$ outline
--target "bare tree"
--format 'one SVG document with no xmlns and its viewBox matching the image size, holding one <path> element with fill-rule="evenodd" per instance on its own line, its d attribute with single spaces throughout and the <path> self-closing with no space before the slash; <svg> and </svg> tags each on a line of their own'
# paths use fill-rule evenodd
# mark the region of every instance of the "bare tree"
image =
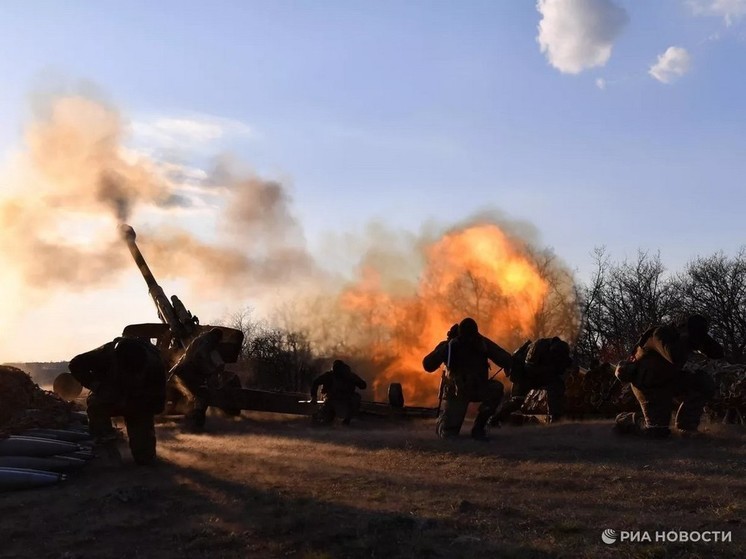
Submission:
<svg viewBox="0 0 746 559">
<path fill-rule="evenodd" d="M 710 317 L 712 335 L 723 344 L 727 358 L 735 362 L 744 362 L 746 346 L 746 248 L 741 248 L 734 258 L 729 258 L 721 252 L 708 257 L 700 257 L 689 263 L 684 273 L 677 276 L 676 287 L 682 300 L 683 306 L 687 313 L 698 313 Z"/>
<path fill-rule="evenodd" d="M 242 344 L 238 359 L 238 364 L 245 364 L 248 359 L 249 344 L 259 329 L 260 326 L 258 322 L 252 318 L 253 312 L 253 308 L 247 307 L 233 313 L 226 319 L 219 322 L 223 325 L 240 330 L 244 335 Z"/>
<path fill-rule="evenodd" d="M 309 387 L 311 378 L 315 373 L 310 343 L 304 334 L 296 332 L 290 332 L 277 328 L 273 328 L 263 325 L 249 342 L 247 353 L 248 357 L 247 362 L 250 373 L 250 383 L 255 386 L 263 388 L 297 391 L 304 391 Z"/>
<path fill-rule="evenodd" d="M 579 329 L 575 346 L 576 355 L 585 357 L 590 361 L 598 359 L 603 340 L 600 332 L 595 323 L 603 317 L 602 304 L 602 298 L 608 274 L 609 262 L 605 247 L 596 247 L 593 253 L 595 268 L 589 284 L 582 284 L 576 285 L 576 298 L 579 303 L 580 308 Z"/>
<path fill-rule="evenodd" d="M 617 264 L 609 262 L 602 248 L 596 250 L 597 268 L 591 283 L 582 289 L 583 297 L 582 308 L 586 311 L 581 335 L 582 346 L 589 357 L 597 357 L 602 360 L 613 361 L 625 357 L 633 347 L 641 332 L 652 325 L 668 321 L 673 317 L 680 304 L 673 282 L 667 275 L 659 254 L 653 256 L 643 251 L 638 252 L 637 259 L 631 262 L 626 260 Z"/>
<path fill-rule="evenodd" d="M 221 323 L 227 326 L 241 330 L 245 334 L 238 362 L 244 382 L 248 386 L 296 391 L 304 391 L 308 388 L 313 377 L 318 373 L 310 341 L 305 333 L 271 326 L 262 321 L 254 320 L 252 308 L 245 308 L 232 314 Z"/>
<path fill-rule="evenodd" d="M 498 283 L 485 281 L 472 271 L 467 269 L 456 278 L 448 287 L 445 297 L 446 307 L 451 309 L 453 316 L 470 316 L 480 323 L 487 322 L 491 316 L 498 313 L 508 303 L 508 299 L 504 296 Z"/>
<path fill-rule="evenodd" d="M 540 307 L 534 317 L 534 324 L 530 335 L 532 339 L 547 337 L 559 336 L 574 345 L 578 334 L 582 314 L 579 310 L 580 299 L 578 295 L 578 287 L 572 274 L 566 267 L 559 262 L 554 252 L 549 248 L 532 254 L 535 265 L 540 275 L 547 285 L 547 292 Z"/>
</svg>

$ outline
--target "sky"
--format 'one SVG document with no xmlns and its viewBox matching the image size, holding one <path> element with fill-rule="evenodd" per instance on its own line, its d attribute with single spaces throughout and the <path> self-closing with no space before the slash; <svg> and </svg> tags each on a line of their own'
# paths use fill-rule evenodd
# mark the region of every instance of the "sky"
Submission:
<svg viewBox="0 0 746 559">
<path fill-rule="evenodd" d="M 0 114 L 0 151 L 7 159 L 24 144 L 24 129 L 40 92 L 81 92 L 114 105 L 127 121 L 129 147 L 196 170 L 207 168 L 218 155 L 229 154 L 260 175 L 288 185 L 294 211 L 312 253 L 323 255 L 329 239 L 364 230 L 373 221 L 414 233 L 432 221 L 452 223 L 489 208 L 535 225 L 542 245 L 550 247 L 583 279 L 591 272 L 593 247 L 604 246 L 616 260 L 634 256 L 638 250 L 658 251 L 670 270 L 681 270 L 690 258 L 719 251 L 734 254 L 744 242 L 743 210 L 746 206 L 746 78 L 746 0 L 662 0 L 651 2 L 614 0 L 468 1 L 190 1 L 68 2 L 3 1 L 0 10 Z M 152 320 L 153 308 L 134 274 L 98 293 L 55 293 L 3 326 L 0 361 L 62 359 L 112 337 L 122 323 Z M 59 323 L 73 314 L 80 317 L 75 326 L 60 331 Z M 214 317 L 232 308 L 233 301 L 208 310 Z"/>
</svg>

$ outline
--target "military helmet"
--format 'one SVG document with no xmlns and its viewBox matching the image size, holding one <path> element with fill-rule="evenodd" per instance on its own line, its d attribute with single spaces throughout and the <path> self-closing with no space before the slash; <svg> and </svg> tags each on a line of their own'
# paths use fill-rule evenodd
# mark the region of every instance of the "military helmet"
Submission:
<svg viewBox="0 0 746 559">
<path fill-rule="evenodd" d="M 459 324 L 459 335 L 467 337 L 475 337 L 479 332 L 477 323 L 472 317 L 467 317 L 462 320 Z"/>
<path fill-rule="evenodd" d="M 332 371 L 336 373 L 343 373 L 348 372 L 351 370 L 350 366 L 341 360 L 335 360 L 332 365 Z"/>
</svg>

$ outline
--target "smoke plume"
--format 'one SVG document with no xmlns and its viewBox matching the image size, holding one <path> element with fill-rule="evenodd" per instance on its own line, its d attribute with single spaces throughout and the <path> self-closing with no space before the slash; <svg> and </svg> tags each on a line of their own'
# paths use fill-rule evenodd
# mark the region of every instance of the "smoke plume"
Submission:
<svg viewBox="0 0 746 559">
<path fill-rule="evenodd" d="M 9 184 L 8 192 L 0 200 L 0 265 L 12 271 L 26 288 L 41 292 L 54 289 L 72 291 L 85 290 L 103 285 L 134 267 L 116 232 L 118 223 L 133 220 L 140 233 L 137 221 L 141 211 L 199 210 L 216 213 L 219 226 L 201 236 L 180 228 L 144 228 L 141 243 L 156 273 L 163 277 L 195 278 L 202 287 L 231 288 L 246 293 L 300 270 L 309 271 L 313 261 L 305 251 L 303 237 L 290 209 L 290 198 L 282 184 L 246 174 L 237 175 L 224 164 L 218 164 L 213 172 L 196 183 L 180 181 L 180 168 L 126 148 L 126 124 L 117 110 L 82 96 L 68 96 L 54 99 L 26 127 L 22 152 L 15 154 L 4 177 Z"/>
<path fill-rule="evenodd" d="M 432 405 L 437 398 L 440 375 L 424 375 L 421 359 L 446 337 L 451 325 L 469 316 L 476 320 L 482 333 L 512 352 L 527 339 L 556 335 L 572 342 L 579 326 L 572 273 L 550 250 L 537 250 L 528 239 L 535 236 L 534 228 L 524 223 L 511 222 L 494 213 L 485 213 L 447 229 L 425 233 L 404 243 L 382 245 L 374 241 L 363 254 L 355 277 L 340 288 L 290 304 L 279 317 L 287 327 L 305 332 L 318 350 L 328 355 L 344 355 L 372 380 L 376 398 L 385 401 L 389 383 L 402 383 L 406 399 L 410 404 Z M 377 238 L 391 238 L 378 230 Z"/>
<path fill-rule="evenodd" d="M 55 98 L 26 126 L 23 149 L 13 156 L 3 177 L 8 186 L 0 198 L 0 283 L 14 294 L 0 298 L 0 321 L 48 293 L 90 290 L 109 284 L 124 273 L 135 274 L 135 267 L 117 232 L 119 223 L 128 222 L 138 231 L 138 243 L 157 278 L 180 278 L 200 292 L 229 301 L 258 301 L 284 286 L 298 290 L 298 277 L 304 281 L 304 293 L 277 306 L 278 325 L 305 333 L 321 355 L 347 357 L 374 382 L 377 398 L 383 398 L 388 382 L 403 382 L 408 403 L 433 403 L 439 378 L 422 373 L 421 358 L 443 339 L 450 326 L 468 315 L 476 319 L 482 332 L 511 351 L 525 339 L 557 334 L 571 340 L 577 324 L 572 275 L 550 251 L 536 249 L 536 231 L 529 224 L 512 222 L 495 213 L 485 213 L 453 226 L 428 225 L 420 234 L 395 232 L 381 224 L 372 224 L 348 246 L 358 264 L 352 275 L 323 270 L 306 248 L 302 227 L 293 215 L 291 195 L 283 184 L 242 171 L 235 161 L 223 157 L 204 173 L 127 148 L 127 123 L 114 108 L 80 95 Z M 175 226 L 184 213 L 193 212 L 190 229 Z"/>
</svg>

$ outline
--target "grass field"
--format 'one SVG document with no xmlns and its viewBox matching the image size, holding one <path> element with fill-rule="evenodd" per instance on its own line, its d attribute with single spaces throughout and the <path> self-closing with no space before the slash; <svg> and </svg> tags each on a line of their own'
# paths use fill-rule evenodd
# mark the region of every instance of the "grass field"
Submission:
<svg viewBox="0 0 746 559">
<path fill-rule="evenodd" d="M 389 422 L 371 419 L 359 421 L 351 427 L 312 428 L 305 418 L 250 413 L 238 421 L 211 417 L 208 434 L 184 434 L 172 423 L 159 426 L 160 465 L 138 469 L 125 457 L 122 465 L 99 458 L 64 486 L 0 495 L 0 557 L 77 558 L 257 557 L 324 558 L 366 557 L 371 558 L 420 557 L 595 558 L 746 557 L 746 433 L 739 427 L 708 426 L 705 438 L 657 442 L 615 437 L 608 422 L 567 423 L 547 426 L 506 427 L 492 431 L 491 442 L 436 440 L 432 421 Z M 731 532 L 731 543 L 601 543 L 601 532 L 605 530 L 711 530 Z"/>
</svg>

